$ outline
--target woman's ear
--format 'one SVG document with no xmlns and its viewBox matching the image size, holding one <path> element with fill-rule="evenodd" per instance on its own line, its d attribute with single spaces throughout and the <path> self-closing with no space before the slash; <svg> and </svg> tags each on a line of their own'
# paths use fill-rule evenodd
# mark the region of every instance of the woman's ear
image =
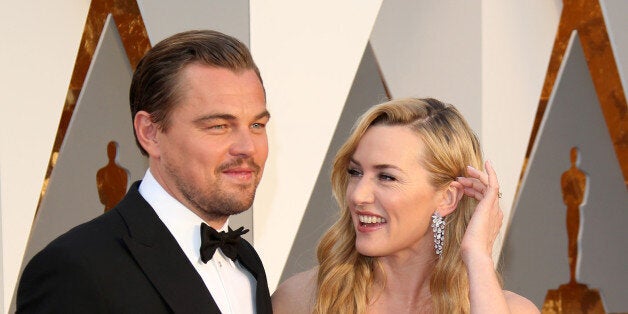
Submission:
<svg viewBox="0 0 628 314">
<path fill-rule="evenodd" d="M 456 209 L 459 202 L 464 194 L 464 188 L 462 184 L 456 181 L 452 181 L 442 192 L 442 199 L 437 211 L 438 211 L 441 216 L 444 217 L 451 213 Z"/>
<path fill-rule="evenodd" d="M 136 135 L 137 139 L 140 144 L 144 149 L 148 153 L 149 157 L 157 157 L 159 154 L 159 148 L 157 138 L 157 133 L 159 132 L 157 124 L 152 121 L 151 116 L 148 112 L 144 111 L 138 111 L 135 116 L 133 122 Z"/>
</svg>

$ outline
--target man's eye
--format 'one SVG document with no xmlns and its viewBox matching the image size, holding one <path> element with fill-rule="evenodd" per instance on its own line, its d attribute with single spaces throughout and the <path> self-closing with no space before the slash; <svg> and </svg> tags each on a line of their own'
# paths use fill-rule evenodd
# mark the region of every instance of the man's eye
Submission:
<svg viewBox="0 0 628 314">
<path fill-rule="evenodd" d="M 353 177 L 357 177 L 362 175 L 362 173 L 358 170 L 353 168 L 349 168 L 348 170 L 347 168 L 347 174 L 348 172 L 349 176 Z"/>
<path fill-rule="evenodd" d="M 262 129 L 266 127 L 266 124 L 262 123 L 253 123 L 251 127 L 255 129 Z"/>
<path fill-rule="evenodd" d="M 221 130 L 227 128 L 227 125 L 225 124 L 220 124 L 218 125 L 212 125 L 208 127 L 208 129 L 217 130 Z"/>
</svg>

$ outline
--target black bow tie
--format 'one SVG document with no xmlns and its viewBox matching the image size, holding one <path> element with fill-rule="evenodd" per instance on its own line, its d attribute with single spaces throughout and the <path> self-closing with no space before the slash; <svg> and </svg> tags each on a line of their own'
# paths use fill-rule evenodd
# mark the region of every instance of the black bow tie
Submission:
<svg viewBox="0 0 628 314">
<path fill-rule="evenodd" d="M 235 261 L 237 254 L 238 241 L 241 235 L 246 234 L 249 230 L 243 227 L 233 230 L 230 227 L 228 232 L 223 231 L 219 232 L 202 222 L 201 227 L 201 244 L 200 251 L 201 259 L 205 264 L 212 258 L 217 248 L 220 248 L 226 256 Z"/>
</svg>

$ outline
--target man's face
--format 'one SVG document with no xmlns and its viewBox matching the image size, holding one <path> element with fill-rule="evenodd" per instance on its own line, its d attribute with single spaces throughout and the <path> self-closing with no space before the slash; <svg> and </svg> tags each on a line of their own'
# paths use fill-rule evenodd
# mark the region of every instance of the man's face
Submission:
<svg viewBox="0 0 628 314">
<path fill-rule="evenodd" d="M 266 109 L 264 89 L 254 70 L 247 70 L 237 74 L 227 69 L 198 64 L 190 64 L 183 69 L 179 84 L 180 100 L 171 111 L 166 131 L 158 130 L 156 134 L 155 153 L 150 156 L 150 168 L 154 176 L 170 194 L 210 224 L 220 227 L 228 215 L 236 214 L 245 211 L 252 205 L 256 188 L 261 178 L 268 152 L 266 125 L 270 116 Z"/>
</svg>

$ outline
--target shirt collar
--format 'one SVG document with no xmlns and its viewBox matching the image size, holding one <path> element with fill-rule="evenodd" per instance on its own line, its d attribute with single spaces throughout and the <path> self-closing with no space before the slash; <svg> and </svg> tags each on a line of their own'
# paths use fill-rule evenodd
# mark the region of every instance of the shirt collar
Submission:
<svg viewBox="0 0 628 314">
<path fill-rule="evenodd" d="M 174 237 L 184 252 L 191 261 L 200 261 L 200 252 L 199 250 L 201 242 L 200 233 L 200 226 L 204 221 L 172 196 L 160 185 L 148 169 L 139 187 L 139 192 L 152 208 Z M 223 226 L 218 231 L 227 231 L 228 227 L 228 219 Z"/>
</svg>

